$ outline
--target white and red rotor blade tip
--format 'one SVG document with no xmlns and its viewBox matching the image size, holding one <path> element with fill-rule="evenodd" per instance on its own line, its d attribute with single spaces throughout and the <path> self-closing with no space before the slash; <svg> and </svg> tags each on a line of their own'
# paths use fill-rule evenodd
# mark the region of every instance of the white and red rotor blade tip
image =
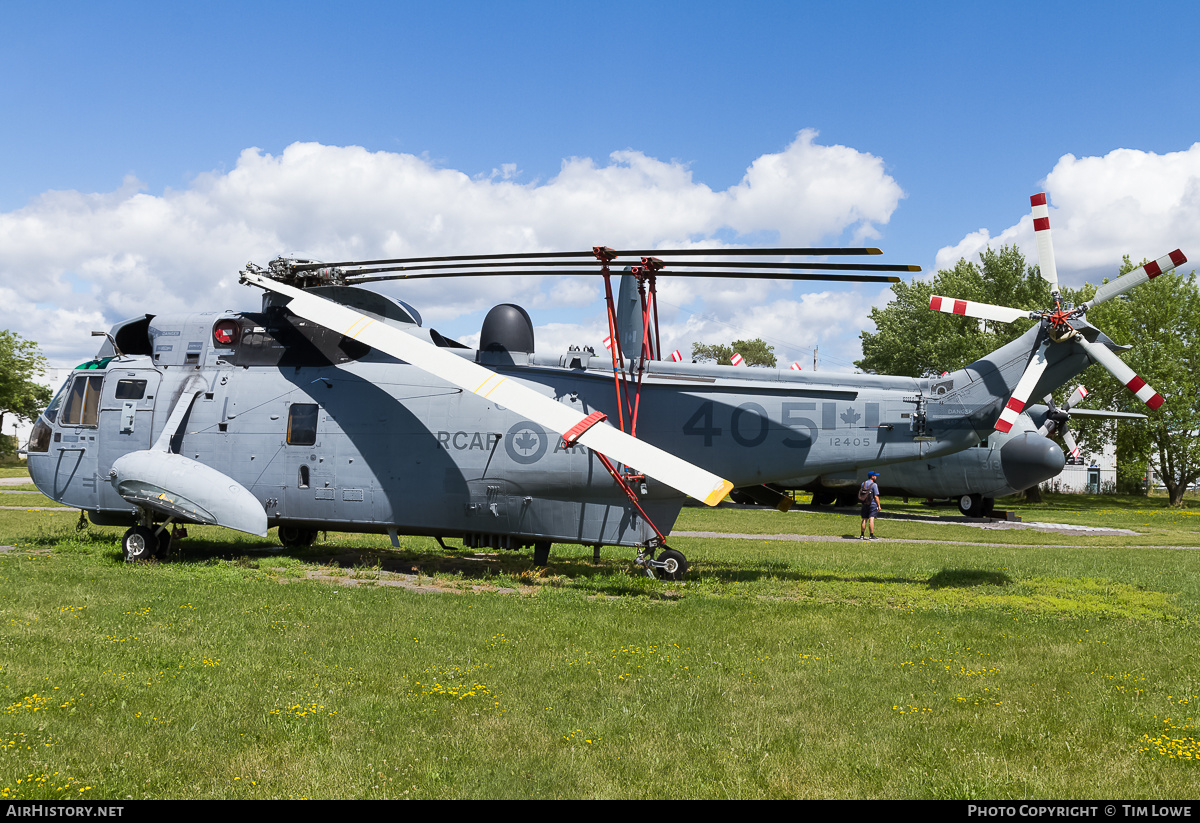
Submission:
<svg viewBox="0 0 1200 823">
<path fill-rule="evenodd" d="M 1024 409 L 1030 395 L 1048 364 L 1045 356 L 1049 341 L 1044 341 L 1038 348 L 1029 364 L 1019 380 L 1015 389 L 995 425 L 995 429 L 1002 433 L 1008 433 Z"/>
<path fill-rule="evenodd" d="M 1080 449 L 1069 429 L 1065 428 L 1062 431 L 1062 439 L 1068 451 L 1069 457 L 1075 459 L 1079 457 L 1080 453 Z"/>
<path fill-rule="evenodd" d="M 1085 349 L 1091 359 L 1106 369 L 1117 381 L 1123 385 L 1152 410 L 1158 409 L 1165 399 L 1159 394 L 1118 357 L 1102 344 L 1089 342 L 1081 336 L 1077 340 Z"/>
<path fill-rule="evenodd" d="M 1033 222 L 1041 276 L 1049 283 L 1052 293 L 1057 294 L 1059 287 L 1053 250 L 1049 220 L 1049 214 L 1047 200 L 1045 193 L 1040 193 L 1030 197 L 1033 214 Z"/>
<path fill-rule="evenodd" d="M 1187 262 L 1187 257 L 1177 248 L 1176 250 L 1127 273 L 1099 287 L 1093 299 L 1082 305 L 1079 310 L 1084 313 L 1092 308 L 1141 284 L 1161 274 L 1169 271 Z"/>
<path fill-rule="evenodd" d="M 1012 322 L 1019 319 L 1027 318 L 1031 315 L 1030 311 L 956 299 L 932 294 L 929 308 L 934 311 L 1000 322 Z"/>
<path fill-rule="evenodd" d="M 1080 384 L 1070 396 L 1067 402 L 1063 408 L 1068 411 L 1077 405 L 1088 395 L 1088 391 L 1085 386 L 1081 385 Z"/>
</svg>

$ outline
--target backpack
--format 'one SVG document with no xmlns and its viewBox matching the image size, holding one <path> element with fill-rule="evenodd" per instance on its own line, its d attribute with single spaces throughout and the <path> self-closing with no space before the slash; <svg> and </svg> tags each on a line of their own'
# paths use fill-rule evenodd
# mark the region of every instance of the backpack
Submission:
<svg viewBox="0 0 1200 823">
<path fill-rule="evenodd" d="M 868 487 L 872 481 L 868 480 L 861 485 L 858 494 L 858 498 L 859 502 L 866 502 L 871 496 Z"/>
</svg>

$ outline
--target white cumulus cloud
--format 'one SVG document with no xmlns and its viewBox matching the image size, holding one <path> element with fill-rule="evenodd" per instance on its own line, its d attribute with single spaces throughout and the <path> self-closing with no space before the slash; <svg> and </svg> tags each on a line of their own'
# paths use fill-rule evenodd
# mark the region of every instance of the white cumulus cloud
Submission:
<svg viewBox="0 0 1200 823">
<path fill-rule="evenodd" d="M 281 253 L 331 261 L 445 254 L 585 249 L 597 244 L 628 248 L 688 245 L 743 234 L 774 234 L 785 245 L 828 243 L 849 232 L 856 240 L 875 235 L 905 195 L 877 157 L 848 147 L 819 145 L 815 131 L 804 130 L 784 150 L 752 160 L 742 181 L 720 192 L 697 180 L 685 162 L 659 160 L 632 149 L 615 152 L 603 161 L 569 157 L 552 179 L 521 184 L 512 164 L 499 165 L 504 172 L 475 178 L 415 155 L 300 142 L 275 155 L 251 148 L 242 152 L 233 170 L 198 175 L 186 189 L 151 193 L 131 177 L 112 192 L 46 191 L 19 209 L 0 214 L 0 282 L 4 286 L 3 325 L 40 343 L 51 360 L 82 359 L 95 350 L 89 331 L 138 314 L 256 307 L 258 294 L 237 284 L 237 272 L 249 259 L 261 264 Z M 536 307 L 576 307 L 585 303 L 588 289 L 578 278 L 558 281 L 528 276 L 413 282 L 379 287 L 414 303 L 428 321 L 451 324 L 455 318 L 508 300 Z M 728 285 L 691 284 L 679 294 L 716 318 L 728 318 L 771 293 L 771 286 L 739 288 L 735 305 Z"/>
<path fill-rule="evenodd" d="M 1063 156 L 1043 181 L 1050 205 L 1050 220 L 1056 265 L 1061 283 L 1076 287 L 1086 280 L 1094 283 L 1116 275 L 1124 254 L 1136 261 L 1158 258 L 1178 247 L 1191 257 L 1200 260 L 1200 142 L 1185 150 L 1163 154 L 1120 148 L 1100 157 Z M 984 228 L 970 234 L 954 245 L 939 250 L 935 266 L 939 269 L 951 268 L 959 258 L 974 259 L 984 247 L 1016 244 L 1032 264 L 1038 261 L 1029 211 L 1016 223 L 994 235 Z"/>
</svg>

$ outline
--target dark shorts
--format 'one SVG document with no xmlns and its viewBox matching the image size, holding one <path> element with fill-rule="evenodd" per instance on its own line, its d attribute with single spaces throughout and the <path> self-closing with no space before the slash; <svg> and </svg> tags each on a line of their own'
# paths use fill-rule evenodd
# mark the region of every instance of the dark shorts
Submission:
<svg viewBox="0 0 1200 823">
<path fill-rule="evenodd" d="M 875 504 L 874 496 L 861 504 L 861 515 L 862 519 L 868 519 L 876 516 L 879 510 L 879 509 Z"/>
</svg>

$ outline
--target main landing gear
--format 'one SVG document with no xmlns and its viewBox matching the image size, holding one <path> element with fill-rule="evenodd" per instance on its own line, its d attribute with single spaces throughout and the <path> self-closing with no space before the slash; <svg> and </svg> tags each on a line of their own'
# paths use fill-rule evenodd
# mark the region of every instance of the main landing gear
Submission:
<svg viewBox="0 0 1200 823">
<path fill-rule="evenodd" d="M 318 533 L 316 529 L 285 525 L 278 528 L 278 538 L 282 546 L 289 548 L 305 548 L 312 545 L 315 541 Z"/>
<path fill-rule="evenodd" d="M 969 517 L 990 517 L 994 510 L 994 498 L 985 498 L 977 493 L 962 495 L 957 503 L 962 515 Z"/>
<path fill-rule="evenodd" d="M 644 548 L 639 551 L 634 564 L 644 570 L 648 577 L 676 581 L 682 581 L 687 572 L 688 566 L 685 556 L 681 552 L 671 549 L 663 544 L 663 549 L 655 560 L 653 547 Z"/>
</svg>

